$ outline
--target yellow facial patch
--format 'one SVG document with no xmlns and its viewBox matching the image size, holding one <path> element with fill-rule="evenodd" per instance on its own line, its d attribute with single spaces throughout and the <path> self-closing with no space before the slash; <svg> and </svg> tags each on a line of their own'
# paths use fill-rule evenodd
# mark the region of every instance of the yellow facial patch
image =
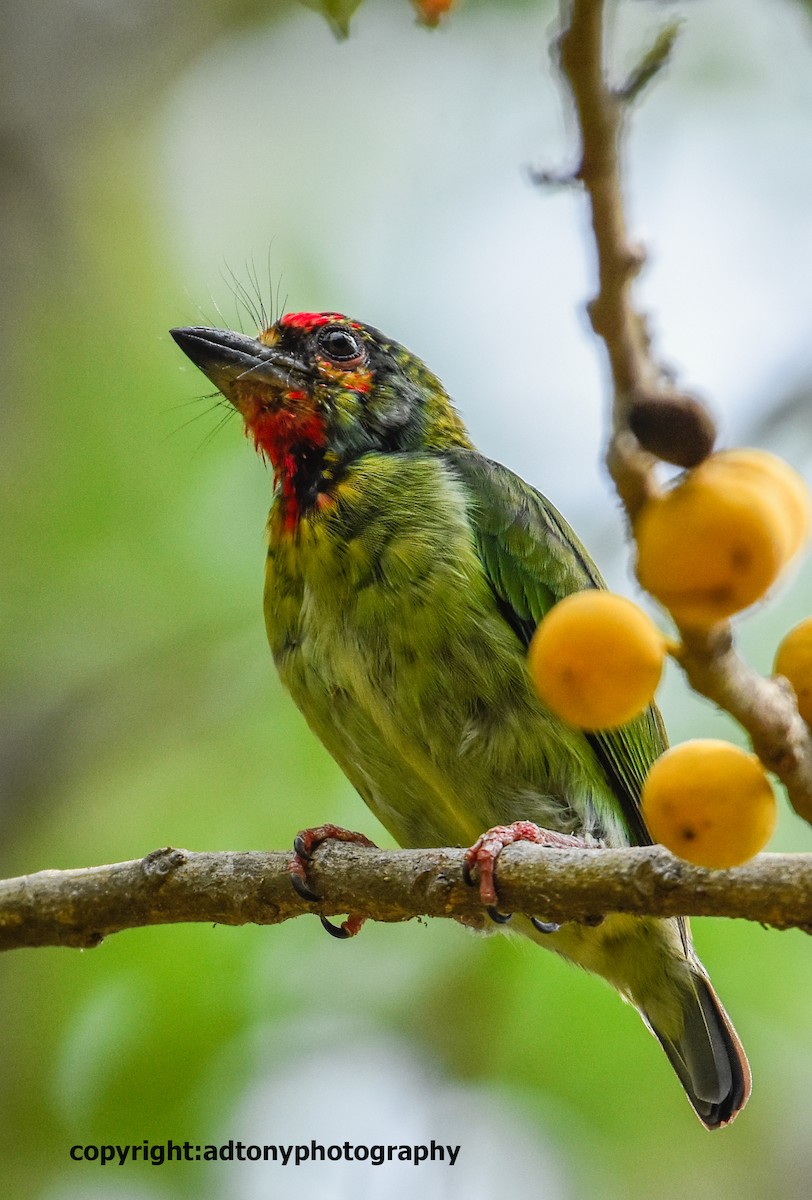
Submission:
<svg viewBox="0 0 812 1200">
<path fill-rule="evenodd" d="M 277 345 L 280 340 L 280 334 L 275 324 L 261 331 L 258 335 L 258 339 L 265 347 L 272 347 Z"/>
<path fill-rule="evenodd" d="M 340 366 L 325 359 L 319 358 L 317 362 L 319 372 L 322 378 L 331 383 L 335 383 L 345 389 L 357 392 L 366 393 L 370 391 L 372 383 L 372 371 L 364 365 L 346 370 Z"/>
</svg>

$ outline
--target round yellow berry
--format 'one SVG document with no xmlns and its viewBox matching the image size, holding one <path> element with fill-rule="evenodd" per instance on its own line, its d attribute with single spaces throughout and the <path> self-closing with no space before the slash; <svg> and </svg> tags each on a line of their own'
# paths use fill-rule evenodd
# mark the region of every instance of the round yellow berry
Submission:
<svg viewBox="0 0 812 1200">
<path fill-rule="evenodd" d="M 784 676 L 791 684 L 796 694 L 799 713 L 807 724 L 812 726 L 812 618 L 808 618 L 789 631 L 780 644 L 777 651 L 774 666 L 774 674 Z"/>
<path fill-rule="evenodd" d="M 812 496 L 803 478 L 783 459 L 765 450 L 748 448 L 738 448 L 718 452 L 706 459 L 702 466 L 703 475 L 707 478 L 718 476 L 721 483 L 736 487 L 736 481 L 746 479 L 765 492 L 771 492 L 781 516 L 782 531 L 785 537 L 787 560 L 793 557 L 804 545 L 809 535 L 812 518 Z"/>
<path fill-rule="evenodd" d="M 665 639 L 648 616 L 629 600 L 606 591 L 595 589 L 572 594 L 556 604 L 538 626 L 529 650 L 528 666 L 538 695 L 551 710 L 570 724 L 589 730 L 607 729 L 626 723 L 644 710 L 651 702 L 662 673 L 665 649 Z"/>
<path fill-rule="evenodd" d="M 646 501 L 635 522 L 637 548 L 637 574 L 642 586 L 668 608 L 679 624 L 706 629 L 751 605 L 770 588 L 787 562 L 797 535 L 787 533 L 789 503 L 769 477 L 730 463 L 723 465 L 714 454 L 683 478 L 677 486 Z"/>
<path fill-rule="evenodd" d="M 698 739 L 680 744 L 665 752 L 652 766 L 645 782 L 642 795 L 643 817 L 653 838 L 684 859 L 704 867 L 727 868 L 741 864 L 763 849 L 774 831 L 776 820 L 776 805 L 773 791 L 762 765 L 756 757 L 724 741 L 713 739 Z"/>
</svg>

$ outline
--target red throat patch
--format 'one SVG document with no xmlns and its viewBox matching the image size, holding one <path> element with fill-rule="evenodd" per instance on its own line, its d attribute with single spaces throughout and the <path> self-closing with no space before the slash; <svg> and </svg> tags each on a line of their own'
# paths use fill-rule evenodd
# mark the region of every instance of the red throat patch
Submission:
<svg viewBox="0 0 812 1200">
<path fill-rule="evenodd" d="M 270 410 L 258 404 L 245 405 L 245 433 L 252 438 L 256 449 L 272 466 L 276 484 L 281 487 L 284 503 L 284 524 L 287 531 L 295 528 L 302 514 L 297 486 L 303 461 L 310 453 L 321 450 L 327 441 L 323 417 L 307 406 L 308 399 L 305 393 L 293 391 L 286 394 L 284 406 Z"/>
</svg>

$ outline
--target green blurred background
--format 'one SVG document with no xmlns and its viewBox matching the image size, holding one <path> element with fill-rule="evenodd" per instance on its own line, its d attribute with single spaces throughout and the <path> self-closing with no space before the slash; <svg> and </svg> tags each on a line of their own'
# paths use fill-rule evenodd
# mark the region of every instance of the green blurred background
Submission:
<svg viewBox="0 0 812 1200">
<path fill-rule="evenodd" d="M 133 858 L 168 843 L 198 849 L 286 848 L 299 826 L 334 819 L 390 845 L 276 683 L 261 624 L 263 523 L 272 481 L 231 421 L 227 426 L 165 331 L 174 324 L 252 324 L 234 293 L 256 275 L 265 305 L 346 311 L 383 328 L 421 354 L 448 384 L 481 447 L 540 485 L 573 520 L 613 585 L 633 593 L 616 506 L 600 463 L 604 408 L 602 366 L 582 316 L 594 268 L 581 196 L 532 188 L 527 168 L 568 166 L 574 151 L 547 50 L 556 9 L 546 0 L 469 0 L 444 30 L 419 30 L 407 0 L 365 0 L 341 43 L 318 14 L 290 0 L 5 0 L 0 185 L 5 217 L 0 254 L 4 293 L 0 630 L 3 875 Z M 750 1053 L 755 1083 L 751 1105 L 732 1129 L 711 1135 L 699 1128 L 654 1039 L 603 984 L 508 938 L 478 938 L 448 923 L 368 926 L 357 941 L 339 945 L 309 918 L 276 929 L 184 927 L 122 933 L 88 954 L 59 949 L 14 952 L 1 961 L 0 1175 L 6 1195 L 49 1200 L 174 1197 L 406 1197 L 418 1187 L 431 1197 L 808 1197 L 812 1180 L 812 949 L 806 936 L 731 922 L 696 922 L 696 942 Z M 652 250 L 641 292 L 668 361 L 711 398 L 727 443 L 762 443 L 811 476 L 812 20 L 801 0 L 704 0 L 673 6 L 625 0 L 614 22 L 619 73 L 665 16 L 682 11 L 686 22 L 673 67 L 639 108 L 628 158 L 631 222 Z M 461 1142 L 456 1167 L 189 1165 L 105 1167 L 68 1161 L 72 1143 L 166 1141 Z M 747 656 L 766 671 L 780 633 L 811 610 L 809 566 L 740 629 Z M 672 676 L 662 696 L 672 738 L 738 733 Z M 774 847 L 812 849 L 812 832 L 784 810 Z"/>
</svg>

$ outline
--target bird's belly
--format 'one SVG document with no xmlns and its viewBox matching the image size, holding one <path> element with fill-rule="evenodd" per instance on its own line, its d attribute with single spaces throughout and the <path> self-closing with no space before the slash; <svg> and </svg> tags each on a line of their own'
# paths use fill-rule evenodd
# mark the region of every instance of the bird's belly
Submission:
<svg viewBox="0 0 812 1200">
<path fill-rule="evenodd" d="M 282 680 L 312 727 L 378 817 L 401 845 L 470 844 L 488 826 L 525 818 L 557 830 L 591 832 L 592 799 L 602 781 L 584 739 L 543 710 L 530 686 L 523 645 L 499 612 L 473 544 L 464 504 L 452 481 L 441 479 L 436 504 L 404 508 L 402 496 L 376 505 L 368 520 L 356 524 L 354 537 L 334 537 L 329 519 L 317 518 L 294 539 L 271 541 L 266 596 L 268 635 Z"/>
</svg>

